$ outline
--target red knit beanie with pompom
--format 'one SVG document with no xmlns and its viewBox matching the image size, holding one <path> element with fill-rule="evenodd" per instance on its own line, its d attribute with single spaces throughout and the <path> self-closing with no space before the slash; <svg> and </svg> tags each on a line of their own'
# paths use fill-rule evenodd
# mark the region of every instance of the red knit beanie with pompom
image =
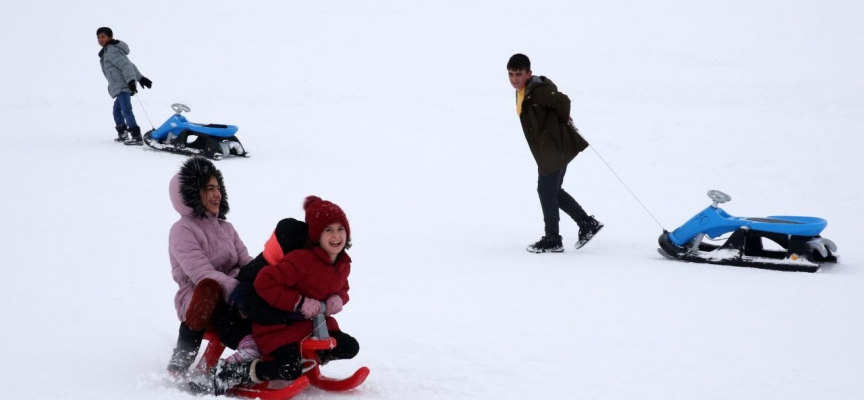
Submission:
<svg viewBox="0 0 864 400">
<path fill-rule="evenodd" d="M 350 239 L 351 235 L 350 228 L 346 215 L 339 206 L 329 201 L 323 200 L 317 196 L 307 196 L 302 204 L 305 211 L 305 220 L 308 225 L 308 232 L 310 240 L 316 243 L 319 241 L 322 233 L 327 226 L 334 223 L 339 223 L 346 229 L 346 239 Z"/>
</svg>

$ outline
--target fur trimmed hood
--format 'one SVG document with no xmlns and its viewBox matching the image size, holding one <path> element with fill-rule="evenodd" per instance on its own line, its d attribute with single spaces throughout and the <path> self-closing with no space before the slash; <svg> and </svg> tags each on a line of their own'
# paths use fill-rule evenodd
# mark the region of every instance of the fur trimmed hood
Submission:
<svg viewBox="0 0 864 400">
<path fill-rule="evenodd" d="M 222 220 L 226 220 L 226 215 L 229 211 L 228 197 L 221 172 L 207 159 L 199 156 L 195 156 L 188 159 L 182 166 L 180 170 L 171 180 L 169 184 L 169 196 L 176 211 L 182 216 L 189 215 L 200 218 L 207 217 L 207 212 L 202 203 L 200 193 L 201 189 L 209 180 L 210 176 L 215 176 L 221 191 L 221 199 L 218 218 Z"/>
</svg>

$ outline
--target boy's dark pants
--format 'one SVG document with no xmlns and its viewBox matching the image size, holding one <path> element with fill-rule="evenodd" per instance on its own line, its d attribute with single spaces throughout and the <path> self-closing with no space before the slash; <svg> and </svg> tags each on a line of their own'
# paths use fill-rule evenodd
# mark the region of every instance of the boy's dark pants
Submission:
<svg viewBox="0 0 864 400">
<path fill-rule="evenodd" d="M 538 184 L 537 188 L 545 223 L 545 230 L 546 236 L 553 237 L 559 235 L 559 208 L 572 218 L 575 221 L 582 221 L 588 218 L 587 214 L 583 209 L 562 187 L 563 182 L 566 171 L 566 166 L 547 175 L 540 175 L 538 178 Z"/>
<path fill-rule="evenodd" d="M 131 98 L 131 94 L 127 92 L 121 92 L 115 99 L 113 110 L 113 114 L 116 126 L 128 126 L 129 129 L 138 126 L 132 110 Z"/>
<path fill-rule="evenodd" d="M 273 360 L 258 362 L 255 369 L 255 374 L 259 380 L 293 380 L 299 378 L 302 374 L 303 363 L 300 351 L 300 343 L 294 343 L 280 347 L 272 353 Z M 330 350 L 319 351 L 318 353 L 321 364 L 332 360 L 345 359 L 350 359 L 356 356 L 359 351 L 359 344 L 355 338 L 343 332 L 330 330 L 329 335 L 337 340 L 337 347 Z"/>
</svg>

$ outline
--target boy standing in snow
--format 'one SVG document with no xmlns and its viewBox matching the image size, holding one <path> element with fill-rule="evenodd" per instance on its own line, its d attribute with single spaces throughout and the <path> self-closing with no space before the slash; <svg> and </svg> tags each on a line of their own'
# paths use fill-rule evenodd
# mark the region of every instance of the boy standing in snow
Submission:
<svg viewBox="0 0 864 400">
<path fill-rule="evenodd" d="M 140 82 L 141 87 L 152 88 L 152 81 L 142 76 L 135 65 L 128 59 L 129 47 L 125 42 L 114 39 L 112 30 L 107 27 L 97 28 L 97 41 L 102 48 L 99 53 L 101 67 L 104 75 L 108 81 L 108 90 L 111 97 L 115 99 L 113 113 L 118 137 L 117 141 L 121 141 L 128 145 L 143 145 L 140 129 L 136 122 L 132 109 L 131 96 L 137 93 L 136 81 Z"/>
<path fill-rule="evenodd" d="M 529 58 L 523 54 L 515 54 L 509 60 L 507 66 L 510 83 L 516 90 L 516 108 L 526 140 L 538 166 L 538 192 L 545 223 L 545 235 L 537 242 L 527 247 L 527 251 L 535 253 L 563 252 L 562 238 L 559 233 L 559 208 L 575 220 L 579 227 L 579 239 L 576 244 L 577 249 L 582 248 L 604 225 L 587 214 L 582 208 L 562 187 L 564 177 L 568 163 L 589 145 L 579 134 L 570 117 L 571 100 L 564 94 L 558 91 L 556 85 L 544 76 L 532 76 Z"/>
</svg>

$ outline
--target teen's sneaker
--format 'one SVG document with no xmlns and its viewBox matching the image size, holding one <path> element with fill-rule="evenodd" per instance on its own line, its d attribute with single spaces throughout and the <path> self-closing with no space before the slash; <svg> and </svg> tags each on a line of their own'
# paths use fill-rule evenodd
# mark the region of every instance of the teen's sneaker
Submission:
<svg viewBox="0 0 864 400">
<path fill-rule="evenodd" d="M 564 250 L 562 243 L 562 239 L 560 235 L 554 236 L 546 236 L 542 237 L 539 241 L 527 247 L 526 250 L 533 253 L 547 253 L 552 252 L 554 253 L 563 252 Z"/>
<path fill-rule="evenodd" d="M 577 250 L 585 246 L 604 226 L 604 224 L 594 218 L 594 216 L 589 216 L 586 220 L 580 221 L 576 221 L 580 228 L 579 234 L 579 238 L 575 246 Z"/>
</svg>

